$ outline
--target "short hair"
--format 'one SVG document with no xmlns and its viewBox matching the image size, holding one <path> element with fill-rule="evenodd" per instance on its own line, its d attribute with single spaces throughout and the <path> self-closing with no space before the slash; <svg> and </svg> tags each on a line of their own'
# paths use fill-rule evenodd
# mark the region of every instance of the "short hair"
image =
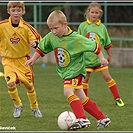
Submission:
<svg viewBox="0 0 133 133">
<path fill-rule="evenodd" d="M 60 10 L 53 10 L 55 11 L 51 12 L 47 19 L 47 24 L 48 22 L 48 21 L 53 22 L 53 21 L 57 21 L 62 24 L 67 23 L 67 19 L 65 14 Z"/>
<path fill-rule="evenodd" d="M 93 2 L 91 3 L 90 3 L 84 15 L 87 20 L 89 18 L 88 13 L 89 12 L 91 8 L 96 7 L 98 7 L 100 12 L 100 20 L 103 14 L 103 12 L 101 6 L 98 2 Z"/>
<path fill-rule="evenodd" d="M 7 10 L 9 10 L 12 6 L 13 8 L 16 7 L 22 8 L 23 12 L 24 15 L 25 11 L 25 6 L 24 2 L 15 2 L 9 1 L 7 5 Z"/>
</svg>

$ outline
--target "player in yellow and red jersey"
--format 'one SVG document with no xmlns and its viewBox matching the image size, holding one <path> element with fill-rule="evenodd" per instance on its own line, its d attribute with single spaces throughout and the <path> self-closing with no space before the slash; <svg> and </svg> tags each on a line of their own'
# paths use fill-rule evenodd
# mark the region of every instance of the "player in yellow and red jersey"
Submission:
<svg viewBox="0 0 133 133">
<path fill-rule="evenodd" d="M 22 19 L 22 15 L 26 14 L 25 13 L 25 7 L 24 2 L 9 2 L 7 6 L 7 10 L 10 15 L 8 19 L 2 20 L 0 23 L 0 54 L 2 58 L 2 63 L 4 70 L 5 79 L 7 84 L 8 90 L 8 92 L 15 106 L 14 112 L 13 114 L 14 118 L 16 118 L 20 117 L 22 110 L 22 103 L 20 98 L 18 94 L 17 86 L 15 85 L 20 84 L 18 85 L 24 84 L 25 87 L 27 91 L 27 95 L 30 103 L 30 106 L 35 117 L 42 117 L 42 115 L 39 109 L 38 104 L 36 97 L 36 92 L 34 86 L 34 82 L 33 71 L 32 67 L 28 66 L 27 67 L 24 65 L 25 61 L 29 59 L 30 58 L 29 53 L 30 55 L 30 47 L 34 47 L 35 48 L 40 40 L 41 40 L 41 36 L 40 35 L 35 28 L 32 27 L 32 26 Z"/>
</svg>

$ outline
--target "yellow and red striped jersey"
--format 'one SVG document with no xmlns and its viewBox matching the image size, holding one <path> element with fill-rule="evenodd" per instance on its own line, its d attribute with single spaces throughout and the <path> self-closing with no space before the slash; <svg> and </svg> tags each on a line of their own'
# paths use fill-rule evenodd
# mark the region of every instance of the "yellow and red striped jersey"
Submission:
<svg viewBox="0 0 133 133">
<path fill-rule="evenodd" d="M 26 56 L 30 54 L 30 44 L 29 46 L 30 41 L 35 41 L 39 42 L 41 39 L 42 38 L 35 28 L 33 27 L 28 23 L 21 18 L 19 23 L 18 27 L 13 27 L 11 21 L 11 17 L 8 17 L 10 18 L 0 21 L 0 53 L 2 57 L 9 58 L 20 58 Z"/>
</svg>

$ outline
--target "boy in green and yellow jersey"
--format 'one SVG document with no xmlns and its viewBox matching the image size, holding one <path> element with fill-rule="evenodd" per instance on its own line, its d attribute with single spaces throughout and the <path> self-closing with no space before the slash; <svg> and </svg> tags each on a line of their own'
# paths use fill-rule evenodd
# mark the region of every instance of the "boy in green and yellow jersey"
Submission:
<svg viewBox="0 0 133 133">
<path fill-rule="evenodd" d="M 90 126 L 90 122 L 87 118 L 84 112 L 84 110 L 88 112 L 91 115 L 98 121 L 97 128 L 104 128 L 110 124 L 111 122 L 109 118 L 99 109 L 95 102 L 93 102 L 90 98 L 85 95 L 83 91 L 82 78 L 86 76 L 86 73 L 84 64 L 83 53 L 88 51 L 93 52 L 99 56 L 100 60 L 103 65 L 107 65 L 108 61 L 104 58 L 101 52 L 101 48 L 99 44 L 98 44 L 93 41 L 89 40 L 85 37 L 81 35 L 76 32 L 73 32 L 67 24 L 67 20 L 65 15 L 62 11 L 58 10 L 54 10 L 49 16 L 47 20 L 47 22 L 48 26 L 51 31 L 40 41 L 32 58 L 25 63 L 26 66 L 33 65 L 37 59 L 41 56 L 43 57 L 47 54 L 52 51 L 55 53 L 57 72 L 63 80 L 64 84 L 64 94 L 65 96 L 68 100 L 69 104 L 77 119 L 69 128 L 69 130 L 74 130 L 88 127 Z"/>
</svg>

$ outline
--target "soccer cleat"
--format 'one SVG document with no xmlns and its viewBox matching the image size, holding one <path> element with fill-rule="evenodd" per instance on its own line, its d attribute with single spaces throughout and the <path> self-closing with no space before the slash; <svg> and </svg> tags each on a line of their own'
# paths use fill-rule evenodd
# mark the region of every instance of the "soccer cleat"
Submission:
<svg viewBox="0 0 133 133">
<path fill-rule="evenodd" d="M 68 130 L 75 130 L 83 128 L 86 128 L 90 126 L 91 124 L 89 120 L 88 119 L 84 119 L 80 118 L 81 119 L 77 119 L 76 122 L 75 122 L 70 126 Z"/>
<path fill-rule="evenodd" d="M 22 106 L 16 106 L 14 110 L 13 116 L 15 117 L 13 118 L 19 118 L 23 109 L 22 110 Z"/>
<path fill-rule="evenodd" d="M 106 118 L 99 120 L 98 119 L 97 129 L 104 128 L 110 125 L 111 121 L 107 116 Z"/>
<path fill-rule="evenodd" d="M 40 112 L 39 108 L 36 108 L 32 110 L 32 111 L 35 116 L 36 117 L 41 118 L 42 116 L 41 112 Z"/>
<path fill-rule="evenodd" d="M 117 98 L 115 101 L 116 105 L 120 107 L 124 106 L 124 103 L 121 98 Z"/>
</svg>

